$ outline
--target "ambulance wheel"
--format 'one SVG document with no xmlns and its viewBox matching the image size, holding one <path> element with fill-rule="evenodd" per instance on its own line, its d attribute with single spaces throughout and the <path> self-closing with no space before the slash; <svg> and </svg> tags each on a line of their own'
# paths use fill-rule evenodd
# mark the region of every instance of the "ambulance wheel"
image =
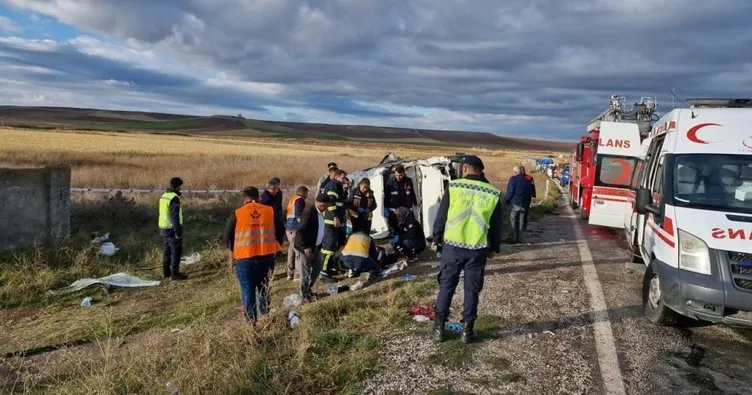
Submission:
<svg viewBox="0 0 752 395">
<path fill-rule="evenodd" d="M 583 219 L 587 220 L 589 216 L 587 212 L 582 205 L 582 199 L 581 196 L 578 203 L 579 209 L 579 214 L 581 219 Z"/>
<path fill-rule="evenodd" d="M 646 270 L 643 281 L 643 298 L 644 312 L 647 319 L 654 324 L 664 326 L 675 326 L 679 321 L 679 314 L 672 310 L 664 304 L 660 286 L 660 278 L 656 268 L 657 263 L 653 260 Z"/>
</svg>

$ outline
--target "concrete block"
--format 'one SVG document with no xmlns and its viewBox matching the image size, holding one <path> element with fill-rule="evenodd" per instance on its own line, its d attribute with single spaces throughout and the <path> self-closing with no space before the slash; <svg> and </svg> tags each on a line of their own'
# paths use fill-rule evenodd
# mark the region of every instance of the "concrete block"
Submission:
<svg viewBox="0 0 752 395">
<path fill-rule="evenodd" d="M 38 243 L 45 243 L 70 237 L 70 167 L 66 166 L 31 169 L 0 169 L 0 251 L 15 250 L 25 248 Z"/>
</svg>

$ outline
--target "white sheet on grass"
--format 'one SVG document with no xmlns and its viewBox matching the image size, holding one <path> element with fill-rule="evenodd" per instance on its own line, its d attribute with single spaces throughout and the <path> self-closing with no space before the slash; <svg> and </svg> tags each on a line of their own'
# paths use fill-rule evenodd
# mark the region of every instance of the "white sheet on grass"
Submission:
<svg viewBox="0 0 752 395">
<path fill-rule="evenodd" d="M 133 288 L 138 287 L 143 287 L 158 286 L 161 282 L 157 280 L 155 281 L 144 280 L 121 272 L 111 275 L 99 278 L 88 278 L 77 280 L 70 285 L 56 290 L 50 290 L 49 292 L 54 295 L 59 295 L 74 292 L 96 284 L 101 284 L 119 287 Z"/>
</svg>

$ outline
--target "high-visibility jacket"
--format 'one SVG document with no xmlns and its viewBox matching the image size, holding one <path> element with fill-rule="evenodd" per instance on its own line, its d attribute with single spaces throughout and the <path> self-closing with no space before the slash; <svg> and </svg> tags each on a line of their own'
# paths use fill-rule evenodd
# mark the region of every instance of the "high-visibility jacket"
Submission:
<svg viewBox="0 0 752 395">
<path fill-rule="evenodd" d="M 296 202 L 300 199 L 303 199 L 303 197 L 299 195 L 294 195 L 288 202 L 286 213 L 286 219 L 292 219 L 297 218 L 295 214 L 295 206 Z"/>
<path fill-rule="evenodd" d="M 372 242 L 370 237 L 364 233 L 360 232 L 355 233 L 351 234 L 341 252 L 344 257 L 350 256 L 354 256 L 364 258 L 368 258 L 370 254 L 371 250 L 371 246 Z"/>
<path fill-rule="evenodd" d="M 490 219 L 500 199 L 500 191 L 489 183 L 467 179 L 450 180 L 449 187 L 449 205 L 444 236 L 444 243 L 451 246 L 472 250 L 479 250 L 488 248 L 488 233 L 490 226 Z"/>
<path fill-rule="evenodd" d="M 262 204 L 253 202 L 254 203 L 248 203 L 235 210 L 236 220 L 233 248 L 233 259 L 246 259 L 270 255 L 279 252 L 281 248 L 275 237 L 275 221 L 273 208 Z"/>
<path fill-rule="evenodd" d="M 173 225 L 171 219 L 169 206 L 171 202 L 176 196 L 179 200 L 181 196 L 174 192 L 170 191 L 171 192 L 165 192 L 161 197 L 159 203 L 159 215 L 158 224 L 159 228 L 164 229 L 169 229 L 173 228 Z M 183 223 L 183 218 L 182 205 L 179 209 L 179 217 L 180 225 L 184 224 Z"/>
</svg>

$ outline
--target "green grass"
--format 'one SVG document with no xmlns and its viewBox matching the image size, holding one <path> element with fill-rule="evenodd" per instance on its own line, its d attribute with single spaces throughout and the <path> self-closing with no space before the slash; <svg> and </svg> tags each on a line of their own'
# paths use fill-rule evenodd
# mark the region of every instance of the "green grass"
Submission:
<svg viewBox="0 0 752 395">
<path fill-rule="evenodd" d="M 132 129 L 141 130 L 158 130 L 185 129 L 200 126 L 200 122 L 204 120 L 203 118 L 185 118 L 181 119 L 177 119 L 154 121 L 122 121 L 100 122 L 87 122 L 81 123 L 82 126 L 90 128 L 106 130 L 111 129 L 128 130 Z"/>
</svg>

